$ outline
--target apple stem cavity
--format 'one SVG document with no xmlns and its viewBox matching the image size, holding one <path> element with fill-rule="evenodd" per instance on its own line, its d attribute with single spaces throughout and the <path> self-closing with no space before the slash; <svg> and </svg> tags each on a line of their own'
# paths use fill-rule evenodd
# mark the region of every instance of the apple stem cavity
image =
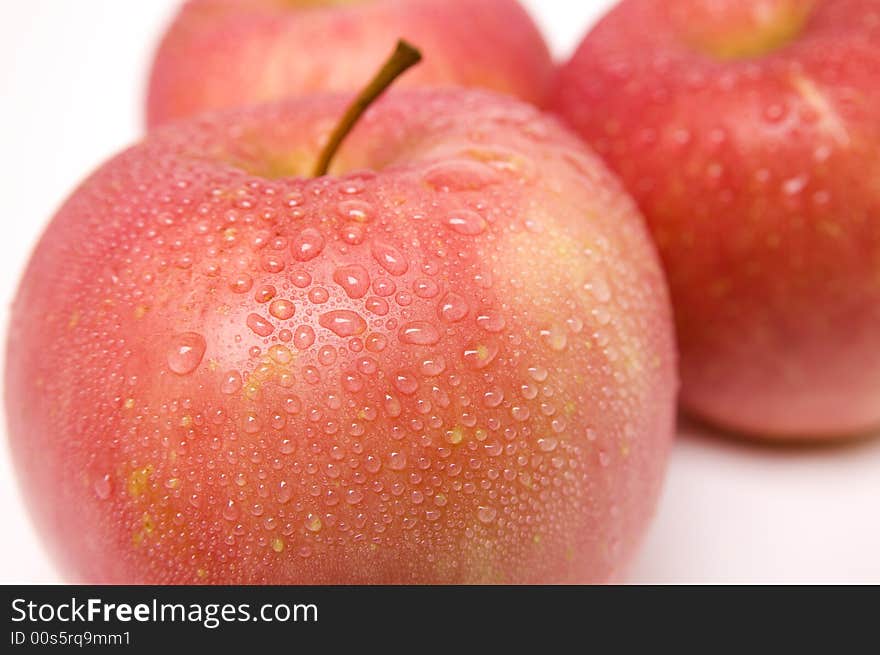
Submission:
<svg viewBox="0 0 880 655">
<path fill-rule="evenodd" d="M 418 63 L 422 58 L 420 51 L 412 45 L 401 39 L 397 43 L 396 48 L 375 76 L 358 95 L 351 104 L 335 128 L 323 149 L 313 171 L 313 177 L 320 177 L 327 174 L 331 162 L 343 141 L 369 106 L 386 91 L 395 80 L 408 69 Z"/>
</svg>

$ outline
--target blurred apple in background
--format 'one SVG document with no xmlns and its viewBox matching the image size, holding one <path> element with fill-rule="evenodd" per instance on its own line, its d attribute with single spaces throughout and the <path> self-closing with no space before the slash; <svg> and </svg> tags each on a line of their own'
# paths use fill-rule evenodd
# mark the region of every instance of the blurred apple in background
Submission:
<svg viewBox="0 0 880 655">
<path fill-rule="evenodd" d="M 147 103 L 147 121 L 149 126 L 208 110 L 237 106 L 320 91 L 358 89 L 383 61 L 390 43 L 401 37 L 417 43 L 426 56 L 423 64 L 401 81 L 402 85 L 454 85 L 486 88 L 508 93 L 534 103 L 542 102 L 549 88 L 553 67 L 547 46 L 531 18 L 516 0 L 191 0 L 185 4 L 162 41 L 153 65 Z"/>
<path fill-rule="evenodd" d="M 772 437 L 829 437 L 860 432 L 880 424 L 880 49 L 880 2 L 863 0 L 625 0 L 592 31 L 560 75 L 552 104 L 606 159 L 635 196 L 646 216 L 667 270 L 675 310 L 682 362 L 683 404 L 690 412 L 729 428 Z"/>
<path fill-rule="evenodd" d="M 486 92 L 449 90 L 396 92 L 372 107 L 341 147 L 328 176 L 308 177 L 347 98 L 320 96 L 173 123 L 109 162 L 83 184 L 59 211 L 36 249 L 15 300 L 7 354 L 6 399 L 13 454 L 27 497 L 47 545 L 72 580 L 109 583 L 275 583 L 600 582 L 621 576 L 654 510 L 672 437 L 677 386 L 671 312 L 660 265 L 636 208 L 601 162 L 574 137 L 524 103 Z"/>
</svg>

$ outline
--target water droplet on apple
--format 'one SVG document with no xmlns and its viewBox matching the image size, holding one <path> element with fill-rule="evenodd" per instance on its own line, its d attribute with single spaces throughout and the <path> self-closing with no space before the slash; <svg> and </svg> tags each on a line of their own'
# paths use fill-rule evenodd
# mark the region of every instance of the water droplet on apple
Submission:
<svg viewBox="0 0 880 655">
<path fill-rule="evenodd" d="M 340 337 L 348 337 L 362 334 L 366 330 L 367 325 L 363 318 L 355 312 L 348 310 L 334 310 L 321 315 L 319 319 L 319 324 L 326 329 L 330 330 Z"/>
<path fill-rule="evenodd" d="M 366 470 L 370 473 L 375 474 L 380 470 L 382 465 L 379 457 L 373 455 L 369 455 L 366 459 L 364 465 Z"/>
<path fill-rule="evenodd" d="M 439 342 L 441 336 L 439 332 L 434 326 L 427 322 L 423 321 L 413 321 L 402 326 L 399 332 L 399 338 L 401 342 L 412 345 L 433 345 Z"/>
<path fill-rule="evenodd" d="M 298 288 L 302 289 L 308 287 L 312 282 L 312 278 L 309 272 L 302 270 L 296 270 L 291 276 L 291 282 Z"/>
<path fill-rule="evenodd" d="M 319 350 L 318 357 L 319 363 L 325 366 L 329 366 L 336 362 L 337 357 L 337 353 L 336 349 L 330 346 L 324 346 Z"/>
<path fill-rule="evenodd" d="M 473 159 L 460 158 L 445 161 L 434 164 L 424 173 L 424 180 L 427 185 L 437 191 L 477 191 L 500 181 L 500 176 L 488 165 Z"/>
<path fill-rule="evenodd" d="M 372 287 L 375 294 L 380 297 L 387 297 L 393 295 L 396 290 L 396 284 L 391 278 L 379 277 L 373 283 Z"/>
<path fill-rule="evenodd" d="M 361 225 L 354 223 L 350 223 L 341 227 L 339 232 L 341 240 L 351 245 L 358 245 L 363 242 L 365 234 L 364 229 Z"/>
<path fill-rule="evenodd" d="M 444 220 L 444 224 L 452 231 L 459 234 L 467 236 L 475 236 L 484 232 L 486 228 L 486 221 L 480 215 L 473 211 L 469 210 L 459 210 L 449 214 Z"/>
<path fill-rule="evenodd" d="M 378 365 L 375 359 L 371 357 L 362 357 L 357 361 L 356 366 L 359 372 L 368 376 L 375 374 L 378 369 Z"/>
<path fill-rule="evenodd" d="M 353 373 L 346 373 L 342 379 L 342 385 L 347 392 L 356 393 L 362 390 L 363 386 L 363 382 L 360 377 Z"/>
<path fill-rule="evenodd" d="M 254 297 L 255 301 L 259 303 L 263 303 L 267 302 L 276 296 L 278 290 L 272 285 L 263 285 L 255 292 Z"/>
<path fill-rule="evenodd" d="M 541 330 L 540 333 L 545 342 L 550 349 L 556 352 L 564 351 L 567 347 L 568 343 L 568 338 L 566 332 L 558 326 L 553 326 Z"/>
<path fill-rule="evenodd" d="M 496 519 L 497 512 L 494 508 L 486 506 L 479 506 L 477 512 L 477 517 L 479 521 L 485 524 L 491 523 Z"/>
<path fill-rule="evenodd" d="M 365 308 L 370 312 L 378 316 L 384 316 L 388 314 L 390 308 L 388 302 L 382 298 L 374 296 L 370 296 L 365 302 Z"/>
<path fill-rule="evenodd" d="M 501 455 L 503 451 L 503 447 L 501 443 L 497 441 L 492 441 L 484 445 L 484 449 L 488 456 L 496 457 Z"/>
<path fill-rule="evenodd" d="M 260 420 L 255 413 L 249 413 L 245 415 L 243 423 L 243 429 L 245 433 L 251 434 L 255 434 L 259 432 L 261 428 Z"/>
<path fill-rule="evenodd" d="M 463 354 L 463 358 L 469 367 L 477 370 L 482 369 L 490 365 L 498 355 L 499 349 L 498 345 L 492 342 L 482 343 L 466 348 Z"/>
<path fill-rule="evenodd" d="M 223 518 L 229 521 L 233 521 L 236 520 L 239 514 L 238 508 L 234 500 L 230 499 L 223 508 L 222 513 Z"/>
<path fill-rule="evenodd" d="M 533 366 L 528 369 L 529 374 L 536 382 L 544 382 L 548 378 L 549 372 L 545 367 L 541 366 Z"/>
<path fill-rule="evenodd" d="M 364 179 L 360 176 L 355 176 L 342 180 L 339 186 L 339 191 L 344 194 L 349 195 L 356 195 L 362 193 L 366 187 Z"/>
<path fill-rule="evenodd" d="M 292 496 L 292 490 L 289 484 L 285 481 L 281 481 L 278 486 L 275 496 L 277 501 L 282 504 L 285 504 L 291 500 Z"/>
<path fill-rule="evenodd" d="M 492 310 L 487 310 L 480 313 L 476 320 L 478 326 L 485 331 L 492 333 L 497 333 L 503 331 L 506 326 L 506 321 L 503 315 L 499 312 Z"/>
<path fill-rule="evenodd" d="M 543 452 L 551 452 L 555 450 L 558 444 L 558 439 L 551 437 L 545 437 L 537 439 L 537 445 L 539 450 Z"/>
<path fill-rule="evenodd" d="M 788 112 L 788 108 L 787 105 L 778 103 L 770 103 L 764 110 L 763 115 L 766 120 L 771 123 L 777 123 L 783 120 L 786 116 Z"/>
<path fill-rule="evenodd" d="M 362 200 L 353 199 L 341 201 L 337 206 L 337 212 L 342 218 L 361 223 L 369 222 L 373 217 L 373 208 L 369 203 Z"/>
<path fill-rule="evenodd" d="M 424 375 L 430 377 L 436 376 L 442 374 L 446 369 L 445 359 L 441 356 L 436 356 L 423 360 L 420 366 L 420 372 Z"/>
<path fill-rule="evenodd" d="M 272 360 L 279 364 L 285 365 L 290 363 L 293 359 L 293 355 L 287 347 L 279 344 L 275 344 L 269 348 L 268 354 Z"/>
<path fill-rule="evenodd" d="M 390 418 L 398 418 L 402 412 L 402 407 L 400 401 L 395 397 L 389 394 L 385 394 L 383 403 L 385 412 Z"/>
<path fill-rule="evenodd" d="M 538 391 L 537 386 L 531 383 L 528 383 L 521 385 L 520 390 L 522 396 L 527 400 L 531 400 L 537 397 Z"/>
<path fill-rule="evenodd" d="M 312 327 L 307 325 L 300 325 L 294 330 L 293 341 L 295 347 L 300 350 L 304 350 L 310 347 L 315 342 L 315 333 Z"/>
<path fill-rule="evenodd" d="M 395 470 L 401 470 L 405 468 L 407 463 L 407 457 L 405 453 L 401 452 L 392 452 L 389 457 L 388 465 L 390 469 Z"/>
<path fill-rule="evenodd" d="M 270 315 L 280 320 L 286 320 L 291 318 L 295 313 L 295 308 L 294 303 L 289 300 L 283 299 L 278 299 L 271 302 L 269 309 Z"/>
<path fill-rule="evenodd" d="M 246 293 L 252 288 L 253 280 L 249 275 L 244 274 L 240 274 L 233 279 L 230 283 L 231 290 L 236 293 Z"/>
<path fill-rule="evenodd" d="M 110 474 L 105 474 L 97 479 L 94 483 L 93 488 L 98 499 L 103 500 L 107 500 L 110 496 L 112 492 L 112 486 Z"/>
<path fill-rule="evenodd" d="M 383 333 L 371 333 L 366 339 L 366 348 L 371 352 L 382 352 L 387 347 L 388 339 Z"/>
<path fill-rule="evenodd" d="M 306 519 L 305 523 L 305 527 L 308 531 L 313 532 L 318 532 L 322 529 L 323 523 L 320 517 L 315 514 L 309 513 Z"/>
<path fill-rule="evenodd" d="M 206 341 L 202 335 L 192 332 L 178 334 L 167 354 L 167 362 L 170 370 L 179 375 L 186 375 L 191 373 L 199 366 L 205 353 L 206 347 Z"/>
<path fill-rule="evenodd" d="M 612 314 L 604 307 L 595 307 L 591 313 L 594 317 L 600 326 L 606 326 L 611 322 L 612 318 Z"/>
<path fill-rule="evenodd" d="M 255 313 L 250 313 L 246 320 L 247 325 L 256 335 L 263 337 L 269 337 L 274 331 L 274 325 L 265 318 Z"/>
<path fill-rule="evenodd" d="M 496 386 L 491 388 L 483 394 L 483 403 L 485 407 L 490 408 L 498 407 L 504 401 L 504 395 L 503 390 L 499 387 Z"/>
<path fill-rule="evenodd" d="M 405 371 L 400 371 L 394 376 L 393 381 L 394 386 L 402 393 L 406 395 L 411 395 L 417 391 L 419 385 L 415 375 Z"/>
<path fill-rule="evenodd" d="M 408 270 L 409 264 L 402 252 L 388 242 L 380 240 L 376 240 L 372 243 L 371 250 L 373 258 L 389 273 L 396 276 L 403 275 Z"/>
<path fill-rule="evenodd" d="M 323 287 L 314 287 L 308 291 L 308 297 L 310 302 L 317 305 L 326 303 L 329 299 L 330 295 L 328 291 Z"/>
<path fill-rule="evenodd" d="M 263 256 L 261 260 L 261 266 L 263 270 L 269 273 L 277 274 L 284 270 L 286 264 L 283 257 L 275 253 L 271 253 Z"/>
<path fill-rule="evenodd" d="M 435 297 L 439 292 L 439 285 L 432 280 L 425 278 L 419 278 L 413 285 L 413 289 L 416 295 L 421 298 L 426 298 L 426 299 Z"/>
<path fill-rule="evenodd" d="M 333 274 L 333 278 L 336 283 L 341 286 L 346 293 L 350 298 L 357 299 L 361 298 L 368 292 L 370 285 L 370 279 L 368 271 L 362 266 L 357 264 L 350 264 L 352 265 L 341 266 L 336 269 Z"/>
<path fill-rule="evenodd" d="M 459 321 L 465 318 L 469 312 L 469 308 L 466 300 L 460 295 L 454 292 L 448 292 L 441 300 L 438 306 L 438 313 L 441 319 L 447 322 L 451 323 Z"/>
<path fill-rule="evenodd" d="M 231 370 L 224 374 L 220 387 L 221 393 L 229 395 L 236 393 L 242 388 L 242 381 L 240 373 L 234 370 Z"/>
<path fill-rule="evenodd" d="M 325 240 L 322 234 L 316 228 L 305 228 L 297 235 L 292 239 L 290 247 L 293 257 L 299 261 L 308 261 L 318 256 L 322 251 L 325 245 Z"/>
</svg>

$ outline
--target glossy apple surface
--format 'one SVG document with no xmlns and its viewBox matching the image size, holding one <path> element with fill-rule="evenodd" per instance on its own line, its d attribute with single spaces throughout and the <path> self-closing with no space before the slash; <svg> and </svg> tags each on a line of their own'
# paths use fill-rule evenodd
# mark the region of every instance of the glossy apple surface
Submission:
<svg viewBox="0 0 880 655">
<path fill-rule="evenodd" d="M 320 91 L 351 91 L 360 87 L 379 66 L 396 40 L 403 38 L 417 45 L 425 55 L 425 62 L 398 83 L 403 86 L 448 85 L 486 88 L 507 93 L 535 103 L 542 101 L 550 86 L 553 67 L 549 52 L 535 24 L 516 0 L 215 0 L 191 0 L 185 4 L 165 35 L 154 61 L 147 101 L 147 121 L 150 126 L 205 111 L 285 98 Z"/>
<path fill-rule="evenodd" d="M 552 105 L 608 160 L 643 209 L 664 262 L 674 304 L 681 355 L 682 402 L 690 412 L 723 426 L 762 436 L 785 438 L 828 438 L 862 432 L 880 424 L 880 50 L 880 4 L 864 0 L 721 0 L 629 0 L 622 3 L 594 29 L 561 74 Z"/>
<path fill-rule="evenodd" d="M 654 509 L 672 433 L 677 380 L 670 308 L 658 260 L 635 207 L 603 165 L 570 134 L 532 108 L 501 95 L 455 90 L 392 93 L 370 110 L 345 142 L 328 177 L 304 178 L 346 101 L 329 95 L 203 118 L 161 129 L 106 164 L 79 188 L 56 215 L 33 256 L 14 303 L 6 377 L 9 426 L 17 470 L 45 540 L 72 580 L 109 583 L 517 583 L 606 581 L 621 573 Z"/>
</svg>

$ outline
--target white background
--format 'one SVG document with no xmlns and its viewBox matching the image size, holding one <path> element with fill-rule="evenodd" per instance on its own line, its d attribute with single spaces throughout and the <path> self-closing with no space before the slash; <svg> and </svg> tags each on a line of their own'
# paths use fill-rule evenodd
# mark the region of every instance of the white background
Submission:
<svg viewBox="0 0 880 655">
<path fill-rule="evenodd" d="M 711 582 L 880 582 L 880 439 L 832 447 L 797 449 L 762 446 L 731 440 L 685 424 L 675 447 L 660 510 L 629 580 L 640 583 Z M 144 82 L 154 44 L 178 3 L 174 0 L 19 0 L 0 2 L 0 255 L 0 322 L 5 330 L 13 291 L 29 252 L 54 210 L 79 181 L 103 160 L 140 136 Z M 24 514 L 5 443 L 0 448 L 0 583 L 53 583 L 61 581 Z M 609 0 L 532 0 L 527 2 L 559 57 L 567 55 L 598 16 L 613 3 Z"/>
</svg>

